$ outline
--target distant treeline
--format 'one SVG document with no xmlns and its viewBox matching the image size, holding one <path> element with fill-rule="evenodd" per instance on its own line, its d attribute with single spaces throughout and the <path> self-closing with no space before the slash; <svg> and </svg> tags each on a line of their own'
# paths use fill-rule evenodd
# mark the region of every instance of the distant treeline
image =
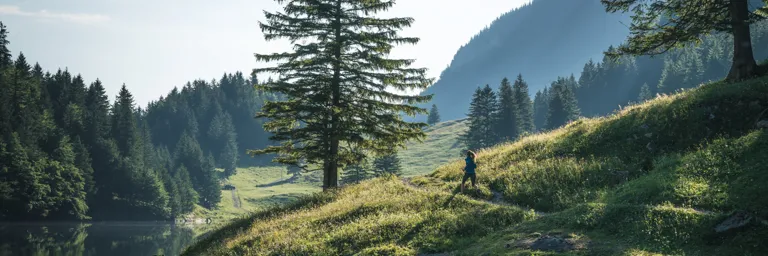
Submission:
<svg viewBox="0 0 768 256">
<path fill-rule="evenodd" d="M 264 101 L 272 97 L 258 92 L 251 86 L 257 82 L 256 77 L 244 77 L 242 73 L 226 74 L 218 81 L 194 81 L 149 104 L 146 108 L 138 107 L 124 84 L 113 102 L 109 101 L 103 85 L 98 79 L 89 84 L 79 75 L 74 75 L 65 69 L 46 73 L 40 65 L 31 66 L 21 52 L 14 60 L 8 48 L 9 42 L 7 29 L 0 22 L 0 205 L 0 220 L 164 219 L 168 219 L 192 211 L 196 203 L 206 207 L 215 207 L 220 200 L 220 179 L 234 173 L 238 162 L 252 164 L 267 160 L 245 157 L 245 149 L 265 147 L 268 136 L 262 128 L 261 122 L 253 117 Z"/>
<path fill-rule="evenodd" d="M 578 80 L 573 74 L 566 77 L 558 77 L 551 85 L 536 93 L 532 105 L 533 127 L 528 125 L 529 111 L 526 106 L 530 100 L 520 94 L 521 90 L 527 92 L 528 85 L 519 75 L 512 92 L 505 92 L 510 89 L 507 77 L 503 79 L 497 93 L 489 86 L 478 88 L 473 96 L 469 111 L 470 129 L 464 136 L 465 142 L 470 149 L 476 149 L 492 146 L 505 141 L 514 140 L 525 133 L 555 129 L 582 116 L 591 117 L 609 114 L 622 106 L 651 99 L 660 93 L 667 94 L 682 89 L 691 88 L 708 81 L 718 80 L 725 77 L 731 65 L 733 51 L 732 38 L 727 34 L 714 34 L 703 37 L 700 44 L 670 51 L 662 55 L 653 57 L 643 56 L 623 56 L 615 60 L 605 56 L 601 62 L 587 61 Z M 768 20 L 751 25 L 755 59 L 762 60 L 768 58 Z M 613 52 L 615 47 L 610 46 L 606 52 Z M 508 97 L 513 94 L 518 97 Z"/>
</svg>

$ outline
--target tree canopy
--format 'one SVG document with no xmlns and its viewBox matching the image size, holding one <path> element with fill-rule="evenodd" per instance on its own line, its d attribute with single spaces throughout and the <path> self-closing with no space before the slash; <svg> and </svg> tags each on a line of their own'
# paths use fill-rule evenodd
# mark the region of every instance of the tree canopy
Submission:
<svg viewBox="0 0 768 256">
<path fill-rule="evenodd" d="M 765 7 L 750 11 L 750 2 L 755 2 L 759 5 L 759 1 L 735 0 L 601 0 L 608 12 L 633 12 L 632 21 L 630 28 L 631 34 L 626 44 L 620 46 L 607 54 L 614 55 L 626 54 L 641 55 L 657 55 L 688 44 L 701 42 L 703 36 L 715 32 L 729 32 L 733 37 L 733 61 L 727 79 L 742 79 L 756 75 L 759 71 L 754 58 L 749 25 L 765 18 L 757 13 L 763 11 Z"/>
<path fill-rule="evenodd" d="M 427 114 L 426 110 L 413 105 L 429 101 L 432 96 L 413 96 L 391 92 L 386 89 L 425 89 L 433 81 L 425 77 L 425 68 L 409 68 L 414 60 L 387 58 L 396 44 L 416 44 L 419 38 L 399 36 L 398 32 L 414 23 L 412 18 L 380 18 L 373 16 L 392 7 L 396 3 L 391 0 L 358 1 L 354 0 L 276 1 L 284 6 L 282 11 L 265 13 L 266 21 L 259 24 L 266 40 L 289 39 L 293 45 L 293 51 L 283 53 L 255 54 L 258 61 L 275 62 L 274 66 L 256 69 L 253 74 L 270 73 L 278 75 L 276 81 L 260 84 L 257 88 L 282 95 L 284 100 L 267 102 L 257 116 L 269 119 L 263 127 L 274 134 L 269 138 L 282 144 L 250 151 L 253 155 L 276 153 L 275 162 L 296 165 L 302 160 L 307 164 L 301 168 L 312 169 L 321 166 L 324 171 L 323 189 L 338 187 L 338 167 L 356 163 L 366 157 L 357 150 L 379 154 L 392 153 L 396 148 L 404 147 L 406 141 L 426 137 L 422 130 L 428 124 L 404 122 L 399 114 Z"/>
</svg>

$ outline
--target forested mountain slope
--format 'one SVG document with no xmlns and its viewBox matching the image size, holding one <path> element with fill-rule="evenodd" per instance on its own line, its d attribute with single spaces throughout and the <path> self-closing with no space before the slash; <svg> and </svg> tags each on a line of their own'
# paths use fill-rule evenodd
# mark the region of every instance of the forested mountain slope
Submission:
<svg viewBox="0 0 768 256">
<path fill-rule="evenodd" d="M 470 97 L 477 86 L 488 84 L 497 87 L 503 77 L 513 78 L 519 74 L 530 84 L 530 93 L 535 93 L 560 75 L 581 72 L 582 64 L 591 58 L 600 58 L 607 47 L 621 43 L 628 34 L 628 28 L 620 22 L 628 20 L 627 16 L 606 13 L 599 1 L 545 0 L 536 0 L 531 3 L 502 15 L 487 28 L 477 34 L 465 45 L 458 50 L 449 66 L 443 71 L 435 84 L 425 90 L 422 94 L 436 94 L 430 104 L 436 104 L 440 109 L 443 120 L 463 118 L 469 105 Z M 419 116 L 419 120 L 427 118 Z"/>
<path fill-rule="evenodd" d="M 123 85 L 114 101 L 110 102 L 104 86 L 99 80 L 85 81 L 81 76 L 66 69 L 49 72 L 27 60 L 22 53 L 13 56 L 8 47 L 10 43 L 8 30 L 0 22 L 0 205 L 0 220 L 82 220 L 92 218 L 102 220 L 169 219 L 191 212 L 197 204 L 214 209 L 220 200 L 220 180 L 234 173 L 238 164 L 266 162 L 246 156 L 245 150 L 262 147 L 268 143 L 261 122 L 253 117 L 265 100 L 274 99 L 272 95 L 257 92 L 252 85 L 258 81 L 255 77 L 245 77 L 242 73 L 224 74 L 220 80 L 191 82 L 144 107 L 136 105 L 127 85 Z"/>
</svg>

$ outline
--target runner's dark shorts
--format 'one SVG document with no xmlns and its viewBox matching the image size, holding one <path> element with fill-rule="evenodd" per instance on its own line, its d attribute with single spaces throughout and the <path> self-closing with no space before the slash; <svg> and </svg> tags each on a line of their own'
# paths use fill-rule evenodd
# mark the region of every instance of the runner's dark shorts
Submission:
<svg viewBox="0 0 768 256">
<path fill-rule="evenodd" d="M 474 173 L 466 173 L 465 171 L 465 173 L 462 180 L 461 184 L 464 184 L 467 180 L 468 178 L 471 179 L 471 182 L 473 186 L 475 186 L 476 180 L 476 174 Z"/>
</svg>

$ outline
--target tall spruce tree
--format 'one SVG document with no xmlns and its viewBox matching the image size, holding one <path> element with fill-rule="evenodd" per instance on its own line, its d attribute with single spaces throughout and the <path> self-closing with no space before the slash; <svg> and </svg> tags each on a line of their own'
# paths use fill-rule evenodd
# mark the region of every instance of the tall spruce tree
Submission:
<svg viewBox="0 0 768 256">
<path fill-rule="evenodd" d="M 495 131 L 498 136 L 500 141 L 515 141 L 520 134 L 520 129 L 521 127 L 519 121 L 521 120 L 518 115 L 519 111 L 518 109 L 519 105 L 515 101 L 516 96 L 511 84 L 507 78 L 503 78 L 499 87 L 498 108 L 495 126 Z"/>
<path fill-rule="evenodd" d="M 188 132 L 184 132 L 181 137 L 175 149 L 174 164 L 177 168 L 184 167 L 189 174 L 193 187 L 198 194 L 199 203 L 204 205 L 209 208 L 215 206 L 220 200 L 220 189 L 218 180 L 215 173 L 214 167 L 209 157 L 204 157 L 203 152 L 197 140 Z"/>
<path fill-rule="evenodd" d="M 519 74 L 516 79 L 513 86 L 514 92 L 514 100 L 516 105 L 518 121 L 519 131 L 521 134 L 526 133 L 530 133 L 534 132 L 535 128 L 533 120 L 533 104 L 530 97 L 528 84 L 524 81 L 521 74 Z"/>
<path fill-rule="evenodd" d="M 550 100 L 549 95 L 549 91 L 546 86 L 542 91 L 538 91 L 535 96 L 533 104 L 534 104 L 534 124 L 537 130 L 544 130 L 549 109 L 549 102 Z"/>
<path fill-rule="evenodd" d="M 368 162 L 362 162 L 350 165 L 345 167 L 344 175 L 342 177 L 342 184 L 351 184 L 359 182 L 370 178 L 373 176 L 373 172 L 372 168 Z"/>
<path fill-rule="evenodd" d="M 112 123 L 111 127 L 112 131 L 112 136 L 115 140 L 121 155 L 125 157 L 134 157 L 138 154 L 137 149 L 138 135 L 134 111 L 134 102 L 132 94 L 126 88 L 125 84 L 123 84 L 115 100 L 112 110 Z"/>
<path fill-rule="evenodd" d="M 283 5 L 283 12 L 265 12 L 266 22 L 259 25 L 267 40 L 285 38 L 294 43 L 293 52 L 255 55 L 259 61 L 277 62 L 277 66 L 255 69 L 255 73 L 275 73 L 279 75 L 277 80 L 259 85 L 260 89 L 279 94 L 284 100 L 267 102 L 257 116 L 271 119 L 263 127 L 274 135 L 270 139 L 283 143 L 258 150 L 249 151 L 252 155 L 276 153 L 275 162 L 297 165 L 299 159 L 304 159 L 308 165 L 303 168 L 321 165 L 324 171 L 323 189 L 333 188 L 338 186 L 338 168 L 357 161 L 356 155 L 350 148 L 355 147 L 378 154 L 391 153 L 398 148 L 404 147 L 406 141 L 414 139 L 422 140 L 426 135 L 422 130 L 428 124 L 404 122 L 399 114 L 404 113 L 409 115 L 426 114 L 426 110 L 412 105 L 430 100 L 431 96 L 411 96 L 392 92 L 387 89 L 425 89 L 433 81 L 425 77 L 426 68 L 409 68 L 413 60 L 388 58 L 395 44 L 416 44 L 419 38 L 398 36 L 398 31 L 412 24 L 413 18 L 379 18 L 373 15 L 393 7 L 396 2 L 389 0 L 373 0 L 367 1 L 345 0 L 291 1 L 276 0 Z"/>
<path fill-rule="evenodd" d="M 765 18 L 760 12 L 765 12 L 767 7 L 762 7 L 750 12 L 749 0 L 605 0 L 601 0 L 608 12 L 633 12 L 632 21 L 630 28 L 631 34 L 626 45 L 619 46 L 616 51 L 607 53 L 613 55 L 621 54 L 644 55 L 656 55 L 686 44 L 701 42 L 701 37 L 714 31 L 727 32 L 733 36 L 733 47 L 732 66 L 727 76 L 728 80 L 738 80 L 754 76 L 760 73 L 753 54 L 752 40 L 750 28 L 750 24 Z M 665 19 L 660 22 L 661 17 Z"/>
<path fill-rule="evenodd" d="M 436 125 L 434 124 L 441 122 L 440 117 L 437 106 L 434 103 L 431 108 L 427 119 L 427 123 L 430 125 Z"/>
<path fill-rule="evenodd" d="M 401 161 L 396 153 L 392 153 L 374 158 L 373 167 L 375 175 L 379 177 L 386 175 L 394 175 L 398 176 L 402 175 Z"/>
<path fill-rule="evenodd" d="M 105 89 L 99 79 L 92 83 L 88 89 L 87 95 L 85 101 L 86 114 L 85 115 L 85 127 L 84 142 L 88 148 L 93 149 L 99 140 L 109 137 L 110 128 L 109 113 L 109 101 Z"/>
<path fill-rule="evenodd" d="M 577 119 L 579 115 L 579 111 L 575 96 L 572 91 L 572 89 L 575 85 L 575 80 L 560 77 L 552 84 L 550 94 L 551 92 L 551 98 L 549 104 L 546 125 L 546 129 L 555 129 L 568 123 L 569 122 Z"/>
<path fill-rule="evenodd" d="M 6 26 L 0 21 L 0 70 L 12 64 L 12 57 L 11 52 L 8 46 L 10 43 L 8 36 L 9 33 Z"/>
<path fill-rule="evenodd" d="M 641 86 L 639 95 L 637 99 L 641 102 L 651 99 L 653 97 L 650 91 L 650 89 L 647 83 L 645 83 Z"/>
<path fill-rule="evenodd" d="M 471 103 L 468 116 L 469 122 L 469 129 L 462 135 L 462 139 L 469 149 L 476 150 L 492 146 L 498 142 L 498 137 L 495 132 L 495 128 L 498 106 L 496 96 L 491 87 L 487 85 L 481 89 L 479 86 L 475 92 Z"/>
</svg>

